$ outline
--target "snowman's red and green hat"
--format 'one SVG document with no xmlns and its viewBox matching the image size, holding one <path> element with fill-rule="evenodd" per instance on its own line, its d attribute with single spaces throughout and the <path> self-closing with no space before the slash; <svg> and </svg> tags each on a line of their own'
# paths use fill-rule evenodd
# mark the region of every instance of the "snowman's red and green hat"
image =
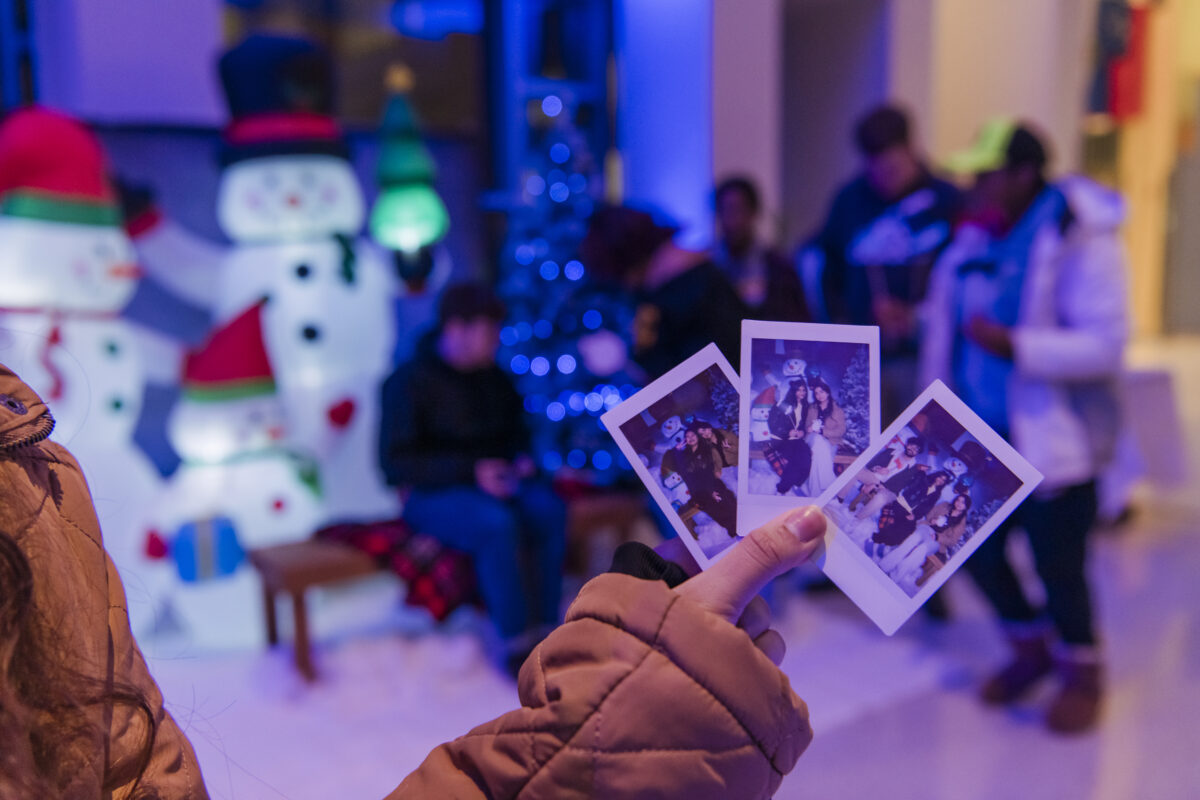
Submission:
<svg viewBox="0 0 1200 800">
<path fill-rule="evenodd" d="M 121 225 L 121 213 L 115 192 L 108 178 L 108 163 L 99 140 L 81 123 L 59 112 L 35 106 L 14 111 L 0 125 L 0 216 L 55 222 L 113 227 Z"/>
<path fill-rule="evenodd" d="M 231 118 L 222 135 L 221 164 L 225 166 L 247 159 L 277 155 L 332 155 L 347 158 L 348 150 L 342 131 L 334 117 L 332 60 L 324 49 L 307 39 L 255 33 L 224 54 L 219 61 L 219 71 Z"/>
<path fill-rule="evenodd" d="M 234 400 L 272 394 L 275 390 L 275 383 L 262 332 L 262 312 L 267 300 L 262 300 L 212 333 L 208 341 L 199 349 L 188 354 L 185 360 L 183 372 L 183 392 L 188 399 L 201 402 L 213 402 Z"/>
</svg>

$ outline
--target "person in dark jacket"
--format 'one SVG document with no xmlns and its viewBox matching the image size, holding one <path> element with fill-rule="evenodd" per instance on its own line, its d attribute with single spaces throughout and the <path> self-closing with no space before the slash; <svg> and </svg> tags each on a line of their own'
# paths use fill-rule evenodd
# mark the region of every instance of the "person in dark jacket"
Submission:
<svg viewBox="0 0 1200 800">
<path fill-rule="evenodd" d="M 917 473 L 898 494 L 895 501 L 886 506 L 881 513 L 878 531 L 866 546 L 867 552 L 877 558 L 906 539 L 915 530 L 917 521 L 926 517 L 939 501 L 943 490 L 950 480 L 950 475 L 942 470 L 929 475 Z"/>
<path fill-rule="evenodd" d="M 579 250 L 583 262 L 598 280 L 616 285 L 632 294 L 636 307 L 632 336 L 632 359 L 653 380 L 713 342 L 736 369 L 740 352 L 741 321 L 748 316 L 747 308 L 724 273 L 706 254 L 682 248 L 672 241 L 678 229 L 658 223 L 649 213 L 624 206 L 603 206 L 594 212 Z"/>
<path fill-rule="evenodd" d="M 736 537 L 736 496 L 726 485 L 720 477 L 721 467 L 720 454 L 715 446 L 699 436 L 697 426 L 686 429 L 685 444 L 680 461 L 681 474 L 697 506 L 723 528 L 731 538 Z"/>
<path fill-rule="evenodd" d="M 404 518 L 415 528 L 473 557 L 483 600 L 514 662 L 536 644 L 537 633 L 558 623 L 565 539 L 565 507 L 546 484 L 535 480 L 533 464 L 527 453 L 530 442 L 523 404 L 509 377 L 495 364 L 499 326 L 505 310 L 490 289 L 474 283 L 447 287 L 440 301 L 438 329 L 424 340 L 415 358 L 392 374 L 383 385 L 379 461 L 389 485 L 408 490 Z M 523 575 L 521 565 L 527 556 L 532 569 L 528 582 Z"/>
<path fill-rule="evenodd" d="M 754 319 L 801 322 L 810 320 L 800 280 L 792 264 L 780 251 L 761 240 L 757 229 L 762 207 L 758 189 L 750 177 L 732 176 L 720 182 L 714 191 L 714 206 L 718 236 L 712 259 L 725 272 Z"/>
<path fill-rule="evenodd" d="M 803 485 L 808 479 L 812 465 L 812 451 L 805 438 L 808 403 L 807 398 L 808 386 L 802 379 L 790 381 L 783 402 L 771 409 L 768 419 L 768 427 L 772 443 L 786 461 L 777 486 L 777 494 L 787 494 L 794 487 Z"/>
<path fill-rule="evenodd" d="M 900 108 L 884 104 L 869 111 L 857 122 L 853 137 L 863 165 L 861 173 L 838 190 L 823 227 L 806 248 L 822 262 L 820 287 L 827 322 L 879 326 L 881 338 L 881 398 L 884 419 L 897 417 L 918 392 L 915 380 L 917 345 L 916 309 L 924 298 L 932 264 L 950 241 L 952 227 L 961 205 L 961 194 L 955 186 L 935 176 L 921 159 L 914 143 L 907 114 Z"/>
</svg>

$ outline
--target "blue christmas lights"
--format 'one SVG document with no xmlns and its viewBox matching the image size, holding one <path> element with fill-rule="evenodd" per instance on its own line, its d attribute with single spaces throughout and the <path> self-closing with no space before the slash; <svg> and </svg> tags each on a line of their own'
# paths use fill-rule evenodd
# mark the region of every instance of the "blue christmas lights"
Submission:
<svg viewBox="0 0 1200 800">
<path fill-rule="evenodd" d="M 568 465 L 575 469 L 582 469 L 587 463 L 587 456 L 581 449 L 574 449 L 569 452 L 566 460 Z"/>
<path fill-rule="evenodd" d="M 582 316 L 582 322 L 584 326 L 590 330 L 596 330 L 602 325 L 603 321 L 601 313 L 595 309 L 588 309 Z"/>
<path fill-rule="evenodd" d="M 564 354 L 559 357 L 556 365 L 560 373 L 567 375 L 571 374 L 575 371 L 577 364 L 575 358 L 569 354 Z"/>
<path fill-rule="evenodd" d="M 592 463 L 595 468 L 601 470 L 608 470 L 612 465 L 613 460 L 610 453 L 603 450 L 599 450 L 594 453 L 592 457 Z"/>
<path fill-rule="evenodd" d="M 557 164 L 564 164 L 570 159 L 571 153 L 569 146 L 562 142 L 554 144 L 549 151 L 550 159 Z"/>
<path fill-rule="evenodd" d="M 529 371 L 530 365 L 530 360 L 524 355 L 518 354 L 511 359 L 510 364 L 510 368 L 513 373 L 517 375 L 522 375 Z"/>
<path fill-rule="evenodd" d="M 560 272 L 559 266 L 555 261 L 547 260 L 542 263 L 539 269 L 539 273 L 543 279 L 549 281 L 554 280 L 559 276 Z"/>
<path fill-rule="evenodd" d="M 584 265 L 577 260 L 567 261 L 563 269 L 564 276 L 570 281 L 578 281 L 584 276 L 585 270 Z"/>
<path fill-rule="evenodd" d="M 541 356 L 533 358 L 530 362 L 529 367 L 530 372 L 535 376 L 542 377 L 548 374 L 550 370 L 550 363 L 548 359 Z"/>
<path fill-rule="evenodd" d="M 560 402 L 555 401 L 548 404 L 545 412 L 548 419 L 555 422 L 561 421 L 566 416 L 567 410 L 565 406 Z"/>
<path fill-rule="evenodd" d="M 563 102 L 557 95 L 549 95 L 543 99 L 541 106 L 543 113 L 550 118 L 557 117 L 563 110 Z"/>
</svg>

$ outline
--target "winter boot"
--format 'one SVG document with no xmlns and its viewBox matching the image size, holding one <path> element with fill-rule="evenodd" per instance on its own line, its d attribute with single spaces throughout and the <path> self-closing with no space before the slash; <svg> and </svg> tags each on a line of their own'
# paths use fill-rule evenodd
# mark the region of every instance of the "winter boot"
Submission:
<svg viewBox="0 0 1200 800">
<path fill-rule="evenodd" d="M 980 697 L 987 705 L 1007 705 L 1017 700 L 1053 669 L 1053 661 L 1044 635 L 1039 632 L 1026 631 L 1019 634 L 1013 633 L 1009 637 L 1014 657 L 1010 663 L 984 683 L 980 690 Z"/>
<path fill-rule="evenodd" d="M 1057 659 L 1056 666 L 1061 682 L 1059 690 L 1048 708 L 1045 719 L 1047 728 L 1056 733 L 1067 734 L 1084 733 L 1094 728 L 1098 720 L 1102 703 L 1102 672 L 1099 662 L 1094 653 L 1080 655 L 1073 653 L 1067 657 Z"/>
</svg>

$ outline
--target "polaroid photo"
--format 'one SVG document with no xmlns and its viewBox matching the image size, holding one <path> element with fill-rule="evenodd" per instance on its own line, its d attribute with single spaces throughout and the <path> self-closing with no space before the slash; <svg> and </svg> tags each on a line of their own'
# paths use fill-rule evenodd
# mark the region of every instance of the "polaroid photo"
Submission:
<svg viewBox="0 0 1200 800">
<path fill-rule="evenodd" d="M 857 457 L 867 449 L 880 430 L 879 328 L 870 326 L 832 325 L 746 320 L 742 325 L 739 463 L 746 465 L 739 475 L 739 532 L 743 535 L 788 509 L 814 502 Z"/>
<path fill-rule="evenodd" d="M 823 548 L 814 559 L 829 578 L 889 636 L 938 589 L 1039 484 L 1043 476 L 939 381 L 935 381 L 825 492 L 818 502 L 829 522 Z"/>
<path fill-rule="evenodd" d="M 714 564 L 738 539 L 736 530 L 739 438 L 737 376 L 715 345 L 711 344 L 602 416 L 601 420 L 701 568 Z"/>
</svg>

